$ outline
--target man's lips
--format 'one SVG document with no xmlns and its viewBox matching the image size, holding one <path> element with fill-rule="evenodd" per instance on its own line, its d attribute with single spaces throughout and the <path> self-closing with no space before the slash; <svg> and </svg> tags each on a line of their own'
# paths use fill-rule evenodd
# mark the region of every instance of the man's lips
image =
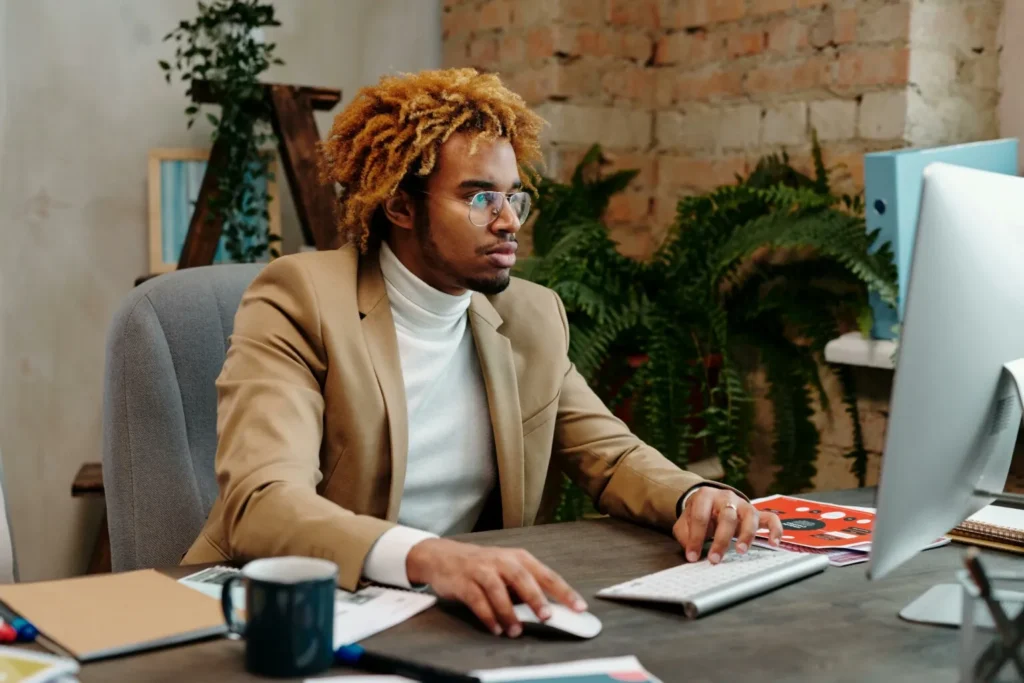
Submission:
<svg viewBox="0 0 1024 683">
<path fill-rule="evenodd" d="M 513 242 L 509 242 L 498 246 L 485 253 L 488 259 L 493 266 L 500 268 L 510 268 L 514 266 L 516 261 L 516 252 L 519 244 Z"/>
</svg>

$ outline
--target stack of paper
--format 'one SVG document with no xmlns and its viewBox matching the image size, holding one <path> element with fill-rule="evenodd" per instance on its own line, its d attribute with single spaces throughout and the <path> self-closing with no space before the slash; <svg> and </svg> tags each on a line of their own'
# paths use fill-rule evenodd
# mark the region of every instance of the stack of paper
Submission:
<svg viewBox="0 0 1024 683">
<path fill-rule="evenodd" d="M 436 597 L 432 594 L 380 586 L 368 586 L 354 593 L 338 589 L 335 597 L 334 648 L 354 643 L 394 626 L 429 608 L 436 603 Z M 229 567 L 219 566 L 209 568 L 187 576 L 180 580 L 183 584 L 213 597 L 220 598 L 222 586 L 231 576 L 240 575 L 240 570 Z M 237 592 L 232 594 L 234 605 L 245 605 L 244 590 L 240 586 Z"/>
<path fill-rule="evenodd" d="M 612 658 L 581 660 L 566 663 L 474 671 L 469 673 L 485 683 L 620 683 L 625 680 L 634 683 L 660 683 L 660 681 L 642 666 L 635 656 L 625 656 Z M 410 679 L 396 676 L 362 676 L 358 675 L 315 679 L 315 683 L 411 683 Z M 306 683 L 314 683 L 314 679 L 309 679 Z"/>
<path fill-rule="evenodd" d="M 779 495 L 775 495 L 753 501 L 756 510 L 778 514 L 783 526 L 782 549 L 804 553 L 819 553 L 828 555 L 831 566 L 841 567 L 868 561 L 875 518 L 875 508 L 852 506 L 842 506 Z M 759 529 L 754 544 L 770 548 L 767 529 Z M 924 549 L 929 549 L 948 544 L 950 539 L 942 536 Z"/>
</svg>

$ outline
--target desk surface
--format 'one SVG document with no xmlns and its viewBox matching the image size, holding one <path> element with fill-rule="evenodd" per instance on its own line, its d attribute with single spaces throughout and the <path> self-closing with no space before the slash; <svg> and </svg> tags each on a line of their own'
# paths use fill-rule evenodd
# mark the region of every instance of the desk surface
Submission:
<svg viewBox="0 0 1024 683">
<path fill-rule="evenodd" d="M 610 519 L 476 534 L 471 539 L 479 544 L 524 547 L 561 574 L 588 599 L 591 611 L 603 620 L 604 633 L 590 641 L 541 640 L 531 635 L 515 640 L 494 637 L 477 626 L 469 613 L 448 605 L 436 608 L 364 642 L 370 648 L 432 663 L 466 669 L 555 662 L 575 659 L 635 654 L 646 667 L 664 681 L 738 681 L 750 676 L 771 681 L 956 681 L 957 630 L 903 623 L 896 614 L 902 607 L 933 584 L 954 581 L 953 572 L 960 567 L 962 546 L 953 545 L 921 553 L 892 576 L 876 584 L 866 581 L 864 564 L 835 569 L 691 622 L 678 611 L 628 605 L 594 598 L 600 588 L 677 564 L 681 556 L 674 539 Z M 83 665 L 80 681 L 253 681 L 243 670 L 242 642 L 220 639 L 126 658 Z M 873 490 L 855 490 L 810 496 L 838 503 L 872 505 Z M 993 566 L 1005 565 L 1011 558 L 993 553 Z"/>
</svg>

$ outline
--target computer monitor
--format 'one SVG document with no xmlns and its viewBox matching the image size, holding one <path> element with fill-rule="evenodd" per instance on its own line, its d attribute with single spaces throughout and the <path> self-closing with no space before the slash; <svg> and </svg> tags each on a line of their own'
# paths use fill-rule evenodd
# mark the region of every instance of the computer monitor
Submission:
<svg viewBox="0 0 1024 683">
<path fill-rule="evenodd" d="M 877 510 L 868 570 L 870 579 L 883 578 L 974 512 L 1002 497 L 1022 415 L 1024 359 L 1024 178 L 937 163 L 924 169 L 923 187 L 903 323 L 900 333 L 889 419 L 876 504 Z"/>
</svg>

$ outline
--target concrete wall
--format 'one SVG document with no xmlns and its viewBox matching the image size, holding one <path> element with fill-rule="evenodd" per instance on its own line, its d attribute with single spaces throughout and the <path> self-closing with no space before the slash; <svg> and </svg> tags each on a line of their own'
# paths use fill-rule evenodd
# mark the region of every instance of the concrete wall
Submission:
<svg viewBox="0 0 1024 683">
<path fill-rule="evenodd" d="M 1000 29 L 1002 50 L 999 54 L 999 85 L 1001 93 L 998 109 L 999 131 L 1000 135 L 1006 137 L 1016 137 L 1024 141 L 1024 41 L 1019 38 L 1024 34 L 1024 2 L 1006 2 Z M 1024 144 L 1019 149 L 1020 168 L 1024 168 Z"/>
<path fill-rule="evenodd" d="M 70 483 L 81 462 L 100 460 L 102 382 L 105 332 L 112 313 L 147 265 L 146 167 L 148 148 L 208 145 L 209 129 L 198 123 L 192 131 L 185 130 L 183 87 L 165 85 L 156 60 L 171 57 L 174 48 L 160 39 L 182 19 L 195 16 L 194 0 L 64 2 L 57 0 L 0 0 L 0 254 L 0 435 L 17 547 L 24 579 L 37 579 L 69 575 L 83 570 L 98 526 L 98 504 L 69 498 Z M 359 88 L 391 70 L 408 71 L 440 65 L 440 6 L 436 0 L 305 0 L 277 3 L 283 27 L 266 33 L 287 65 L 268 75 L 269 79 L 342 88 L 347 102 Z M 298 230 L 289 197 L 282 206 L 287 248 L 296 246 Z M 321 133 L 326 132 L 332 113 L 319 117 Z"/>
</svg>

